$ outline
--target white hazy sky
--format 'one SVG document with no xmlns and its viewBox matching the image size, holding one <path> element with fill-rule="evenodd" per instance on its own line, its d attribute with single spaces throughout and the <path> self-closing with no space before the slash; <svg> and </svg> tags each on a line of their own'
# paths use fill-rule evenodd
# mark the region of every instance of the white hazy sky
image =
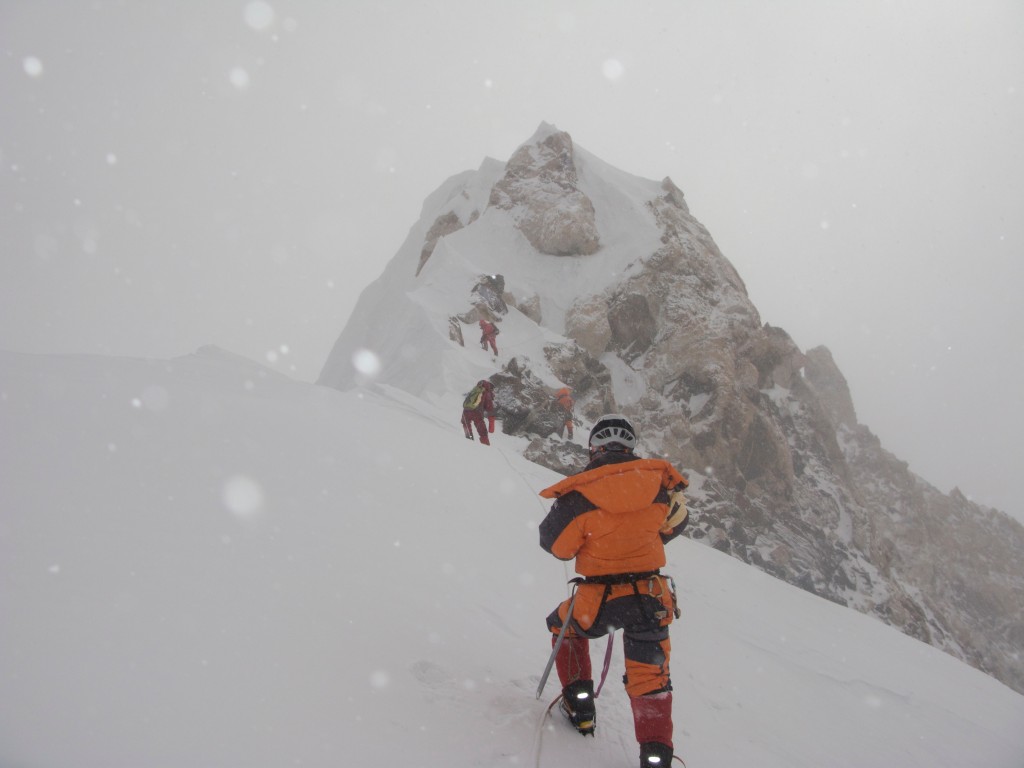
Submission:
<svg viewBox="0 0 1024 768">
<path fill-rule="evenodd" d="M 1024 428 L 1024 339 L 1017 295 L 1024 286 L 1024 4 L 1013 0 L 887 2 L 598 0 L 385 2 L 150 0 L 0 0 L 0 348 L 18 351 L 172 357 L 212 342 L 313 381 L 363 287 L 378 275 L 418 217 L 423 199 L 444 180 L 491 157 L 504 160 L 545 120 L 612 165 L 647 179 L 671 176 L 744 279 L 763 320 L 787 329 L 801 348 L 827 344 L 850 383 L 860 419 L 915 471 L 945 491 L 957 484 L 970 498 L 1024 516 L 1015 486 Z"/>
</svg>

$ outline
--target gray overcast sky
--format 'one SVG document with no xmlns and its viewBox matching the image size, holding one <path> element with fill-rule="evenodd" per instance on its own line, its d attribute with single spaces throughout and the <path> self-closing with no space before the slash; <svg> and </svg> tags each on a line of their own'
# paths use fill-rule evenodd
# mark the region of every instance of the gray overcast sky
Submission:
<svg viewBox="0 0 1024 768">
<path fill-rule="evenodd" d="M 621 170 L 652 179 L 671 176 L 744 279 L 763 320 L 788 330 L 802 349 L 827 344 L 850 383 L 859 416 L 909 467 L 946 492 L 956 484 L 970 497 L 1024 517 L 1015 487 L 1024 419 L 1024 332 L 1017 304 L 1024 281 L 1024 4 L 1016 0 L 861 2 L 707 0 L 396 2 L 159 0 L 0 0 L 0 349 L 172 357 L 211 342 L 313 381 L 363 287 L 379 274 L 418 217 L 423 199 L 444 180 L 492 156 L 504 160 L 545 120 L 570 133 L 576 142 Z"/>
</svg>

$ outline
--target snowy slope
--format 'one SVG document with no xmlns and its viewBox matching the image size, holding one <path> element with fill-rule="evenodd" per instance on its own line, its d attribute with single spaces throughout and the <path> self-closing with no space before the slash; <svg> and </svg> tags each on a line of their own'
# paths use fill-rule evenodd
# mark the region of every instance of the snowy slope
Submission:
<svg viewBox="0 0 1024 768">
<path fill-rule="evenodd" d="M 555 683 L 538 702 L 533 694 L 549 648 L 543 618 L 565 593 L 566 569 L 536 547 L 536 526 L 546 510 L 535 492 L 559 476 L 522 459 L 508 437 L 498 433 L 490 450 L 463 438 L 449 410 L 396 391 L 392 398 L 300 384 L 215 349 L 172 361 L 0 354 L 0 765 L 12 768 L 392 766 L 635 766 L 636 752 L 622 687 L 619 645 L 600 707 L 598 736 L 585 741 L 558 722 L 538 727 Z M 1021 766 L 1024 762 L 1024 698 L 986 676 L 863 615 L 830 604 L 694 542 L 680 539 L 671 546 L 669 571 L 680 585 L 683 617 L 673 628 L 678 750 L 690 766 L 855 767 Z"/>
</svg>

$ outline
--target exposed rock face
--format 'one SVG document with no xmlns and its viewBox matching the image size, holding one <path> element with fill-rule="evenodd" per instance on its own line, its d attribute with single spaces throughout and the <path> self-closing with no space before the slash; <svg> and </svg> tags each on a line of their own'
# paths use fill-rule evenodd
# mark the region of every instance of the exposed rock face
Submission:
<svg viewBox="0 0 1024 768">
<path fill-rule="evenodd" d="M 462 326 L 459 318 L 453 316 L 449 318 L 449 339 L 459 344 L 459 346 L 465 346 L 464 336 L 462 330 Z"/>
<path fill-rule="evenodd" d="M 686 204 L 683 192 L 674 183 L 670 177 L 665 177 L 662 182 L 661 188 L 665 193 L 665 200 L 673 206 L 682 210 L 689 215 L 689 210 Z"/>
<path fill-rule="evenodd" d="M 858 423 L 852 398 L 845 378 L 836 365 L 829 350 L 824 347 L 817 347 L 806 352 L 805 376 L 808 383 L 813 389 L 824 407 L 833 427 L 845 426 L 851 428 L 855 427 Z"/>
<path fill-rule="evenodd" d="M 491 314 L 518 328 L 520 346 L 531 336 L 542 339 L 531 359 L 517 351 L 492 378 L 503 431 L 531 438 L 526 456 L 565 474 L 580 468 L 587 459 L 582 447 L 555 438 L 562 417 L 553 408 L 553 381 L 572 386 L 583 431 L 602 413 L 620 410 L 638 424 L 643 454 L 665 456 L 690 476 L 690 536 L 811 592 L 876 617 L 983 670 L 1024 694 L 1024 527 L 1007 516 L 971 503 L 958 492 L 945 495 L 909 471 L 858 419 L 846 381 L 826 347 L 802 352 L 784 330 L 763 324 L 738 274 L 688 209 L 681 191 L 668 178 L 657 184 L 611 172 L 573 144 L 568 134 L 544 129 L 488 178 L 491 210 L 444 238 L 454 252 L 505 253 L 508 261 L 484 267 L 502 271 L 501 285 L 460 273 L 452 282 L 461 288 L 438 324 L 446 350 L 459 334 L 444 322 L 452 314 L 465 324 Z M 375 346 L 361 337 L 387 324 L 355 313 L 336 356 L 340 369 L 355 345 Z M 454 224 L 434 211 L 421 224 L 422 238 L 409 243 L 409 264 Z M 394 381 L 401 381 L 405 355 L 419 369 L 437 359 L 390 340 L 403 354 L 390 361 Z M 407 312 L 424 348 L 432 344 L 418 306 Z M 522 238 L 504 242 L 515 227 L 537 251 L 524 265 Z M 598 232 L 601 223 L 629 221 L 629 228 Z M 616 209 L 597 212 L 587 191 Z M 618 261 L 608 256 L 623 240 L 629 243 Z M 487 193 L 477 176 L 475 191 Z M 433 286 L 444 282 L 435 269 Z"/>
<path fill-rule="evenodd" d="M 565 413 L 556 403 L 554 390 L 545 384 L 529 366 L 527 361 L 514 357 L 499 372 L 489 378 L 494 386 L 496 411 L 504 433 L 537 438 L 545 438 L 557 434 L 561 439 Z M 610 377 L 603 365 L 588 356 L 575 344 L 547 347 L 545 351 L 549 364 L 562 373 L 562 379 L 572 390 L 576 403 L 575 413 L 586 414 L 591 421 L 612 409 L 613 402 L 608 401 L 609 381 Z M 562 459 L 554 463 L 562 470 L 578 470 L 587 462 L 586 450 L 572 454 L 580 461 L 566 465 Z M 542 452 L 544 443 L 538 443 L 534 450 L 535 458 Z"/>
<path fill-rule="evenodd" d="M 599 357 L 608 347 L 612 334 L 606 298 L 599 296 L 586 296 L 577 300 L 570 310 L 566 318 L 566 335 L 575 341 L 592 356 Z"/>
<path fill-rule="evenodd" d="M 461 229 L 463 225 L 457 214 L 452 211 L 448 211 L 437 218 L 434 223 L 428 231 L 427 236 L 420 254 L 420 259 L 415 274 L 419 275 L 427 261 L 432 254 L 439 239 Z"/>
<path fill-rule="evenodd" d="M 867 428 L 859 425 L 847 382 L 824 346 L 802 353 L 783 330 L 762 324 L 741 280 L 702 225 L 690 216 L 679 190 L 667 179 L 649 206 L 661 230 L 661 248 L 645 258 L 643 268 L 598 295 L 580 294 L 565 318 L 565 331 L 593 361 L 610 352 L 644 377 L 646 394 L 636 404 L 616 403 L 610 394 L 594 398 L 595 412 L 621 409 L 641 424 L 644 446 L 691 470 L 695 485 L 691 506 L 696 521 L 690 535 L 818 595 L 871 614 L 921 640 L 936 645 L 1024 692 L 1024 664 L 1019 653 L 1024 632 L 1024 573 L 1015 559 L 1024 548 L 1024 529 L 1012 519 L 932 489 L 883 448 Z M 556 452 L 547 455 L 535 444 L 530 455 L 538 463 L 572 472 L 577 466 Z M 598 376 L 594 386 L 610 390 Z"/>
<path fill-rule="evenodd" d="M 539 325 L 542 323 L 543 318 L 540 297 L 533 295 L 517 300 L 509 294 L 505 298 L 507 304 L 515 307 L 525 315 Z"/>
<path fill-rule="evenodd" d="M 533 440 L 523 452 L 524 457 L 544 467 L 563 474 L 572 474 L 584 468 L 588 460 L 587 451 L 581 446 L 568 442 L 548 442 L 538 438 Z"/>
<path fill-rule="evenodd" d="M 557 409 L 551 390 L 529 369 L 516 358 L 512 358 L 505 366 L 503 371 L 490 377 L 494 390 L 494 397 L 496 412 L 505 433 L 547 437 L 557 432 L 564 419 Z"/>
<path fill-rule="evenodd" d="M 622 358 L 628 361 L 635 358 L 650 348 L 657 330 L 656 320 L 646 296 L 642 293 L 622 292 L 613 297 L 607 306 L 606 313 L 612 344 Z"/>
<path fill-rule="evenodd" d="M 549 345 L 544 348 L 545 361 L 558 380 L 572 388 L 576 413 L 591 422 L 608 412 L 615 410 L 615 401 L 611 394 L 611 375 L 607 368 L 598 360 L 590 355 L 577 344 L 572 342 L 560 345 Z"/>
<path fill-rule="evenodd" d="M 544 254 L 559 256 L 592 254 L 599 248 L 599 240 L 592 201 L 577 187 L 578 179 L 573 157 L 573 144 L 567 133 L 553 132 L 539 143 L 521 147 L 508 162 L 505 176 L 493 186 L 489 205 L 514 212 L 519 229 L 535 249 Z"/>
<path fill-rule="evenodd" d="M 508 307 L 504 299 L 505 280 L 503 276 L 499 274 L 493 275 L 482 275 L 472 290 L 472 303 L 480 310 L 480 314 L 490 319 L 507 313 Z"/>
<path fill-rule="evenodd" d="M 853 485 L 858 488 L 863 503 L 852 510 L 856 549 L 879 570 L 876 583 L 900 585 L 874 601 L 872 612 L 916 637 L 961 658 L 1024 693 L 1024 675 L 1020 655 L 1024 633 L 1024 604 L 1021 600 L 1024 583 L 1019 565 L 1024 538 L 1024 527 L 1006 515 L 969 502 L 957 489 L 945 496 L 910 472 L 906 464 L 882 449 L 877 438 L 865 426 L 841 427 L 838 434 Z"/>
<path fill-rule="evenodd" d="M 702 228 L 669 194 L 650 203 L 663 233 L 662 248 L 648 257 L 643 269 L 598 297 L 581 298 L 567 327 L 596 350 L 611 328 L 606 346 L 644 376 L 647 392 L 638 404 L 619 406 L 643 425 L 644 443 L 698 474 L 691 506 L 697 520 L 691 535 L 790 582 L 829 599 L 865 611 L 992 674 L 1019 691 L 1024 691 L 1024 666 L 1018 650 L 1024 631 L 1024 572 L 1017 559 L 1024 546 L 1024 528 L 1006 516 L 977 507 L 960 496 L 945 496 L 909 472 L 906 465 L 885 451 L 867 428 L 859 425 L 846 381 L 824 346 L 802 354 L 785 331 L 761 324 L 740 279 Z"/>
</svg>

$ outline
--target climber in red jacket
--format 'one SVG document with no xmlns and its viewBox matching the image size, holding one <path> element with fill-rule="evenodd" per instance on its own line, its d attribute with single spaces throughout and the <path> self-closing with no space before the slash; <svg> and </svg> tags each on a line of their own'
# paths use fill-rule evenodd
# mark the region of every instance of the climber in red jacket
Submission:
<svg viewBox="0 0 1024 768">
<path fill-rule="evenodd" d="M 480 318 L 479 323 L 482 333 L 480 341 L 481 346 L 485 351 L 489 344 L 492 349 L 495 356 L 498 354 L 496 343 L 496 337 L 499 332 L 497 326 L 486 319 Z"/>
<path fill-rule="evenodd" d="M 465 397 L 463 405 L 462 424 L 466 438 L 473 440 L 472 427 L 475 426 L 482 444 L 486 445 L 490 444 L 488 433 L 493 433 L 495 426 L 495 409 L 493 395 L 493 386 L 490 381 L 482 378 Z M 486 414 L 488 421 L 486 425 L 484 420 Z"/>
</svg>

